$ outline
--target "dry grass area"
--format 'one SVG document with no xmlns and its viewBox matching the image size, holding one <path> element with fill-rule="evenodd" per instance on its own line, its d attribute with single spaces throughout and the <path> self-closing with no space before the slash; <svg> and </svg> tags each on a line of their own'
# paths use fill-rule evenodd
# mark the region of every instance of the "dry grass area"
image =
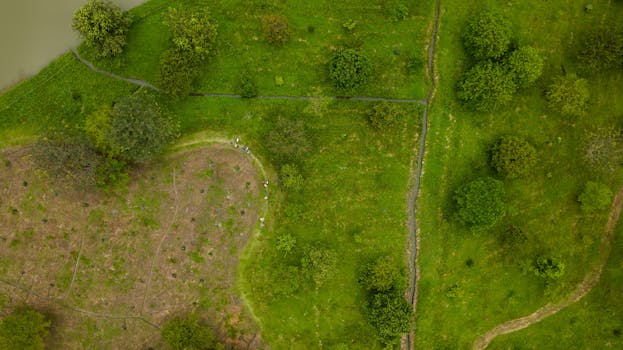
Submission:
<svg viewBox="0 0 623 350">
<path fill-rule="evenodd" d="M 162 347 L 158 327 L 171 317 L 195 311 L 214 328 L 219 339 L 226 342 L 228 348 L 262 348 L 263 344 L 255 324 L 245 309 L 236 289 L 238 257 L 257 226 L 263 199 L 260 175 L 249 158 L 238 150 L 220 145 L 184 151 L 138 169 L 132 175 L 133 180 L 122 193 L 80 193 L 54 183 L 43 174 L 34 170 L 27 149 L 14 149 L 3 152 L 0 167 L 0 288 L 2 314 L 20 303 L 29 303 L 51 315 L 54 321 L 52 349 L 157 349 Z"/>
</svg>

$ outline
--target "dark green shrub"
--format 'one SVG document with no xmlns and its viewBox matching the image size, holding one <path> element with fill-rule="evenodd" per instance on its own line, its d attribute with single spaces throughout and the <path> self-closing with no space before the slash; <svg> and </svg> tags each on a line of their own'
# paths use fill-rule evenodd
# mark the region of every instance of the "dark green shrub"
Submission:
<svg viewBox="0 0 623 350">
<path fill-rule="evenodd" d="M 296 191 L 300 190 L 302 188 L 304 181 L 303 177 L 300 172 L 297 166 L 293 164 L 286 164 L 281 167 L 280 176 L 281 183 L 283 187 L 289 190 Z"/>
<path fill-rule="evenodd" d="M 393 126 L 397 121 L 403 117 L 402 112 L 399 106 L 385 101 L 382 101 L 375 104 L 371 109 L 368 115 L 368 119 L 370 124 L 375 128 L 380 130 L 384 130 Z"/>
<path fill-rule="evenodd" d="M 311 144 L 307 135 L 303 122 L 288 119 L 280 117 L 265 135 L 265 146 L 271 158 L 279 164 L 288 163 L 295 163 L 301 161 L 311 148 Z"/>
<path fill-rule="evenodd" d="M 290 234 L 282 234 L 278 236 L 276 241 L 275 248 L 285 256 L 286 256 L 293 250 L 296 245 L 296 238 Z"/>
<path fill-rule="evenodd" d="M 366 82 L 372 71 L 372 65 L 367 57 L 351 49 L 339 50 L 331 61 L 329 69 L 329 75 L 334 84 L 335 87 L 341 90 L 350 91 L 355 89 Z"/>
<path fill-rule="evenodd" d="M 614 68 L 623 66 L 623 30 L 620 28 L 614 28 L 611 26 L 599 26 L 591 30 L 582 41 L 580 52 L 578 58 L 581 64 L 590 71 L 595 71 L 608 70 Z"/>
<path fill-rule="evenodd" d="M 167 321 L 162 328 L 161 335 L 168 347 L 172 350 L 209 350 L 216 349 L 215 338 L 210 328 L 199 324 L 198 320 L 193 316 L 185 318 L 178 318 Z"/>
<path fill-rule="evenodd" d="M 87 45 L 94 48 L 98 57 L 111 57 L 120 54 L 126 44 L 126 35 L 131 24 L 131 19 L 117 6 L 108 1 L 95 0 L 91 0 L 74 12 L 72 26 L 80 35 L 85 41 Z"/>
<path fill-rule="evenodd" d="M 410 331 L 414 315 L 412 307 L 404 298 L 401 291 L 392 290 L 387 292 L 373 294 L 367 304 L 366 311 L 368 321 L 376 330 L 379 341 L 387 345 L 398 343 L 401 335 Z"/>
<path fill-rule="evenodd" d="M 42 314 L 30 308 L 21 308 L 4 317 L 0 322 L 0 350 L 43 350 L 45 347 L 44 339 L 48 336 L 51 322 Z"/>
<path fill-rule="evenodd" d="M 254 77 L 250 76 L 248 73 L 244 73 L 241 77 L 240 81 L 239 90 L 241 96 L 245 98 L 251 98 L 259 96 L 259 88 L 256 81 Z"/>
<path fill-rule="evenodd" d="M 113 188 L 118 186 L 122 186 L 128 183 L 129 179 L 129 175 L 127 171 L 127 165 L 124 161 L 110 157 L 103 157 L 103 160 L 97 168 L 95 174 L 95 184 L 101 188 Z"/>
<path fill-rule="evenodd" d="M 403 273 L 397 263 L 389 256 L 379 258 L 375 261 L 366 265 L 363 269 L 359 277 L 359 282 L 366 290 L 376 292 L 386 292 L 392 289 L 400 290 L 403 286 Z"/>
<path fill-rule="evenodd" d="M 484 61 L 476 65 L 466 72 L 464 76 L 458 84 L 457 97 L 470 108 L 479 111 L 491 111 L 510 102 L 517 88 L 512 75 L 508 74 L 507 70 L 501 65 L 488 61 Z"/>
<path fill-rule="evenodd" d="M 519 250 L 523 244 L 527 242 L 528 238 L 521 228 L 512 225 L 502 232 L 500 239 L 502 243 L 509 251 L 513 252 Z"/>
<path fill-rule="evenodd" d="M 506 136 L 501 138 L 493 145 L 492 149 L 491 162 L 494 169 L 503 177 L 511 179 L 520 177 L 527 174 L 534 166 L 536 162 L 536 150 L 527 141 L 521 138 L 513 136 Z"/>
<path fill-rule="evenodd" d="M 582 193 L 578 199 L 581 204 L 582 211 L 589 213 L 602 211 L 608 208 L 611 204 L 613 193 L 607 185 L 598 182 L 588 181 Z"/>
<path fill-rule="evenodd" d="M 565 271 L 565 264 L 557 258 L 549 257 L 548 258 L 542 257 L 538 257 L 535 264 L 534 269 L 534 273 L 538 276 L 545 279 L 549 280 L 553 280 L 558 279 L 564 275 Z"/>
<path fill-rule="evenodd" d="M 119 150 L 120 158 L 130 162 L 144 162 L 159 154 L 173 141 L 179 136 L 179 126 L 177 122 L 165 115 L 153 96 L 143 93 L 138 93 L 122 99 L 114 105 L 109 134 L 106 137 L 114 148 Z"/>
<path fill-rule="evenodd" d="M 499 14 L 491 11 L 485 10 L 478 15 L 470 19 L 463 34 L 463 41 L 468 53 L 478 60 L 493 59 L 501 58 L 508 50 L 512 39 L 512 34 L 509 22 Z"/>
<path fill-rule="evenodd" d="M 577 77 L 575 74 L 569 74 L 555 77 L 552 83 L 547 90 L 546 95 L 550 108 L 561 113 L 561 114 L 571 116 L 581 116 L 585 114 L 587 105 L 589 98 L 588 80 Z"/>
<path fill-rule="evenodd" d="M 192 86 L 199 72 L 198 64 L 192 61 L 192 57 L 177 48 L 167 49 L 160 59 L 160 86 L 170 97 L 178 98 L 186 96 L 191 92 Z"/>
<path fill-rule="evenodd" d="M 288 20 L 285 16 L 278 14 L 271 14 L 262 17 L 262 28 L 266 41 L 274 45 L 279 46 L 283 45 L 289 41 L 291 32 L 289 26 Z"/>
<path fill-rule="evenodd" d="M 544 62 L 537 50 L 529 46 L 525 46 L 513 51 L 505 61 L 504 63 L 508 70 L 513 76 L 516 84 L 520 87 L 527 87 L 531 85 L 541 76 L 544 64 Z"/>
<path fill-rule="evenodd" d="M 170 29 L 173 35 L 172 41 L 176 50 L 187 56 L 188 61 L 196 64 L 207 59 L 212 54 L 215 49 L 215 43 L 217 35 L 217 25 L 210 20 L 209 13 L 206 7 L 196 7 L 192 8 L 169 8 L 166 20 L 166 23 Z"/>
<path fill-rule="evenodd" d="M 310 279 L 316 288 L 321 287 L 327 279 L 331 278 L 334 274 L 337 261 L 337 257 L 333 251 L 320 245 L 317 244 L 307 247 L 301 260 L 301 272 Z"/>
<path fill-rule="evenodd" d="M 505 193 L 502 181 L 487 177 L 474 180 L 455 192 L 454 198 L 457 204 L 459 217 L 467 223 L 475 225 L 491 225 L 498 221 L 505 213 L 505 206 L 503 198 Z"/>
</svg>

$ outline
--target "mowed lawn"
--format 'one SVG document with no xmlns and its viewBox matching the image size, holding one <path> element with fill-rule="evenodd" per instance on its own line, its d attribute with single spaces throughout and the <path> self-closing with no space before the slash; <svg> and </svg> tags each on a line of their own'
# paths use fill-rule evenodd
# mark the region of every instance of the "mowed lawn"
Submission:
<svg viewBox="0 0 623 350">
<path fill-rule="evenodd" d="M 529 314 L 549 302 L 559 300 L 579 283 L 594 261 L 607 218 L 607 213 L 588 215 L 582 212 L 577 199 L 586 181 L 599 181 L 608 185 L 614 193 L 623 182 L 621 173 L 603 174 L 589 167 L 583 159 L 583 138 L 586 131 L 605 126 L 620 127 L 620 117 L 623 113 L 623 100 L 618 97 L 623 87 L 623 74 L 611 72 L 589 77 L 591 99 L 587 116 L 580 118 L 563 117 L 546 106 L 543 93 L 555 75 L 577 72 L 576 50 L 583 33 L 606 17 L 621 13 L 621 5 L 603 1 L 595 2 L 591 14 L 584 11 L 585 3 L 578 1 L 466 2 L 443 0 L 437 60 L 440 84 L 433 104 L 418 217 L 422 234 L 420 263 L 422 271 L 416 330 L 416 349 L 470 349 L 475 338 L 501 322 Z M 545 59 L 544 74 L 534 87 L 519 92 L 510 105 L 492 113 L 472 113 L 456 101 L 455 88 L 460 75 L 473 64 L 464 52 L 461 36 L 468 18 L 487 7 L 497 9 L 510 20 L 518 43 L 535 47 Z M 505 182 L 507 214 L 497 225 L 486 229 L 471 228 L 458 221 L 452 197 L 455 190 L 479 176 L 497 176 L 488 163 L 490 145 L 502 135 L 516 135 L 526 138 L 537 150 L 538 164 L 527 177 Z M 544 281 L 526 269 L 538 255 L 560 257 L 566 265 L 566 275 L 547 290 Z M 500 243 L 500 234 L 511 225 L 522 228 L 528 238 L 521 251 L 509 252 Z M 589 339 L 596 339 L 590 331 L 578 334 L 588 349 L 602 348 Z M 535 343 L 532 348 L 561 348 L 551 340 L 545 347 Z M 609 312 L 620 319 L 619 311 L 603 310 L 604 315 Z"/>
</svg>

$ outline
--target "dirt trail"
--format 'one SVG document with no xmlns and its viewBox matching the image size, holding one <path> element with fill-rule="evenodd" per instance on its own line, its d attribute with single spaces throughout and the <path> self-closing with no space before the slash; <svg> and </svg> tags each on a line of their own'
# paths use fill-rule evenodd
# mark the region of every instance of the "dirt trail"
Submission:
<svg viewBox="0 0 623 350">
<path fill-rule="evenodd" d="M 541 308 L 530 315 L 505 322 L 490 330 L 476 339 L 473 346 L 473 350 L 484 350 L 496 336 L 511 333 L 523 329 L 548 317 L 577 302 L 591 291 L 594 286 L 599 282 L 603 269 L 607 262 L 610 252 L 615 228 L 619 218 L 623 205 L 623 186 L 618 192 L 613 202 L 609 217 L 601 243 L 599 250 L 599 255 L 598 260 L 587 274 L 584 279 L 571 294 L 558 304 L 549 304 Z"/>
</svg>

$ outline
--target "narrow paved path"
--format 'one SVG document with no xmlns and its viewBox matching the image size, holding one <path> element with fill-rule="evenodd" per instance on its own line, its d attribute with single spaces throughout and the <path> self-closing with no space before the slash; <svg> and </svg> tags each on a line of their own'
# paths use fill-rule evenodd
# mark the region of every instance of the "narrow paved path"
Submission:
<svg viewBox="0 0 623 350">
<path fill-rule="evenodd" d="M 598 260 L 582 281 L 571 294 L 558 304 L 549 304 L 541 308 L 530 315 L 508 321 L 490 330 L 476 339 L 473 345 L 473 350 L 484 350 L 496 336 L 511 333 L 525 328 L 544 319 L 557 313 L 563 309 L 577 302 L 590 292 L 595 285 L 599 282 L 603 269 L 607 262 L 612 246 L 612 242 L 616 225 L 623 207 L 623 186 L 618 192 L 613 202 L 609 217 L 601 243 L 599 250 Z"/>
<path fill-rule="evenodd" d="M 428 51 L 428 71 L 431 81 L 431 85 L 426 95 L 425 106 L 422 120 L 422 124 L 419 147 L 415 166 L 415 170 L 413 191 L 409 200 L 409 220 L 408 225 L 410 248 L 409 246 L 410 256 L 409 267 L 410 273 L 408 297 L 415 313 L 417 309 L 418 284 L 420 273 L 418 260 L 420 245 L 420 233 L 417 227 L 416 220 L 417 199 L 419 195 L 423 168 L 423 160 L 425 153 L 426 140 L 428 128 L 428 115 L 437 84 L 437 79 L 435 69 L 435 49 L 439 27 L 441 4 L 441 0 L 437 0 L 436 4 L 434 21 Z M 407 335 L 406 344 L 406 348 L 410 350 L 415 348 L 414 339 L 414 330 Z"/>
<path fill-rule="evenodd" d="M 260 96 L 253 97 L 254 99 L 279 100 L 318 100 L 322 99 L 343 100 L 363 101 L 376 102 L 383 101 L 395 103 L 414 103 L 424 105 L 426 105 L 426 100 L 412 99 L 403 99 L 379 97 L 357 96 L 329 96 L 325 97 L 313 96 L 289 96 L 285 95 L 265 96 L 260 95 Z M 71 49 L 72 52 L 79 61 L 93 71 L 110 77 L 119 80 L 125 81 L 129 83 L 148 88 L 155 91 L 162 92 L 162 90 L 148 82 L 138 79 L 123 77 L 113 73 L 95 67 L 94 64 L 81 57 L 75 49 Z M 203 93 L 196 93 L 190 93 L 189 96 L 202 97 L 215 97 L 222 98 L 245 99 L 245 97 L 237 94 Z"/>
</svg>

